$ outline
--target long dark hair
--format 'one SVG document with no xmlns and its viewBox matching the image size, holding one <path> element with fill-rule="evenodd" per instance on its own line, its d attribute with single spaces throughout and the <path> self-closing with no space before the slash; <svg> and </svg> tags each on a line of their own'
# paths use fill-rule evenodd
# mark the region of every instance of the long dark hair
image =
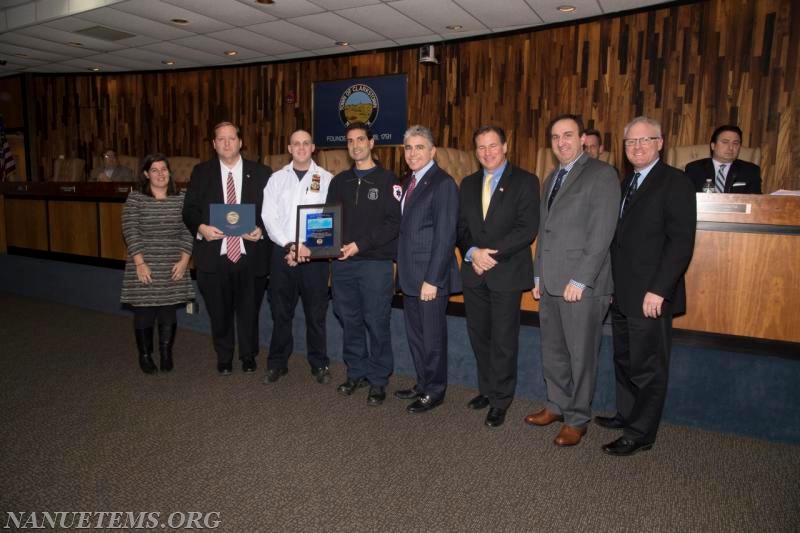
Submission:
<svg viewBox="0 0 800 533">
<path fill-rule="evenodd" d="M 151 196 L 153 196 L 150 186 L 150 180 L 145 177 L 145 172 L 148 172 L 153 163 L 163 161 L 165 164 L 169 173 L 169 179 L 167 187 L 167 195 L 170 196 L 178 194 L 172 175 L 169 161 L 165 155 L 161 153 L 154 153 L 146 156 L 141 162 L 139 176 L 139 189 L 141 193 Z"/>
</svg>

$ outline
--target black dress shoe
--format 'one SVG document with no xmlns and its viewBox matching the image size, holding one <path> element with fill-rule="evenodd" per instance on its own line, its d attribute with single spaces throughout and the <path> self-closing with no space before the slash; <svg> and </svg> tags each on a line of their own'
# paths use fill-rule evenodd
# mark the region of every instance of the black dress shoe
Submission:
<svg viewBox="0 0 800 533">
<path fill-rule="evenodd" d="M 311 373 L 319 384 L 328 384 L 331 380 L 331 376 L 328 365 L 323 367 L 313 368 L 311 369 Z"/>
<path fill-rule="evenodd" d="M 443 398 L 435 399 L 428 395 L 424 395 L 419 397 L 416 401 L 407 406 L 406 410 L 410 413 L 423 413 L 431 410 L 443 403 Z"/>
<path fill-rule="evenodd" d="M 284 367 L 282 368 L 278 368 L 268 369 L 265 376 L 264 383 L 269 383 L 276 382 L 280 377 L 285 376 L 288 372 L 288 368 Z"/>
<path fill-rule="evenodd" d="M 230 363 L 219 363 L 217 367 L 219 375 L 222 376 L 230 376 L 232 373 L 232 364 Z"/>
<path fill-rule="evenodd" d="M 394 396 L 399 399 L 404 400 L 408 400 L 420 398 L 424 396 L 414 388 L 397 390 L 394 392 Z"/>
<path fill-rule="evenodd" d="M 381 405 L 384 401 L 386 397 L 385 386 L 370 386 L 369 392 L 367 398 L 367 404 L 371 406 L 376 406 Z"/>
<path fill-rule="evenodd" d="M 255 372 L 257 368 L 256 360 L 252 358 L 247 359 L 242 360 L 242 369 L 243 373 L 247 374 L 251 374 Z"/>
<path fill-rule="evenodd" d="M 489 405 L 489 401 L 488 397 L 482 395 L 478 395 L 469 401 L 467 405 L 469 409 L 478 410 L 484 409 Z"/>
<path fill-rule="evenodd" d="M 340 384 L 337 388 L 337 392 L 343 395 L 352 395 L 355 390 L 366 386 L 370 383 L 363 377 L 355 380 L 348 378 L 344 383 Z"/>
<path fill-rule="evenodd" d="M 491 407 L 488 412 L 486 417 L 485 424 L 490 427 L 499 427 L 504 423 L 506 414 L 506 410 L 501 408 Z"/>
<path fill-rule="evenodd" d="M 648 450 L 652 448 L 653 443 L 637 442 L 621 436 L 620 438 L 606 445 L 602 446 L 602 451 L 608 455 L 617 456 L 629 456 L 639 452 Z"/>
<path fill-rule="evenodd" d="M 598 425 L 605 428 L 612 429 L 621 429 L 625 427 L 625 424 L 619 418 L 615 416 L 613 417 L 595 416 L 593 420 Z"/>
</svg>

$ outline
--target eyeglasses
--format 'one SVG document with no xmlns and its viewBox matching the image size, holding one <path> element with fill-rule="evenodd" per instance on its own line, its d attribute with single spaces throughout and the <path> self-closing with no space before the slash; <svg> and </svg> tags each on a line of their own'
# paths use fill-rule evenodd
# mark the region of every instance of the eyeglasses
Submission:
<svg viewBox="0 0 800 533">
<path fill-rule="evenodd" d="M 623 142 L 626 147 L 631 147 L 637 145 L 645 146 L 649 146 L 653 142 L 661 138 L 659 137 L 639 137 L 641 138 L 629 139 L 624 139 Z"/>
</svg>

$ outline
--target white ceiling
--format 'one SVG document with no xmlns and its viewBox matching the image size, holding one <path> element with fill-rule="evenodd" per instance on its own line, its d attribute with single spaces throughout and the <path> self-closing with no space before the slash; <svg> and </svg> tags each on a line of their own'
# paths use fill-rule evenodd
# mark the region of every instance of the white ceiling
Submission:
<svg viewBox="0 0 800 533">
<path fill-rule="evenodd" d="M 0 0 L 0 63 L 0 77 L 23 72 L 52 73 L 85 72 L 94 69 L 109 72 L 175 69 L 274 61 L 354 52 L 416 44 L 435 44 L 442 41 L 576 20 L 637 8 L 666 3 L 662 0 L 276 0 L 270 5 L 244 0 Z M 87 36 L 76 32 L 98 26 L 128 33 L 132 36 L 113 41 Z M 570 4 L 576 8 L 573 13 L 563 13 L 556 7 Z M 185 19 L 189 24 L 175 24 L 171 19 Z M 348 46 L 337 46 L 336 41 L 347 41 Z M 235 56 L 224 55 L 231 50 L 238 51 Z M 175 61 L 171 67 L 163 63 L 168 60 Z"/>
</svg>

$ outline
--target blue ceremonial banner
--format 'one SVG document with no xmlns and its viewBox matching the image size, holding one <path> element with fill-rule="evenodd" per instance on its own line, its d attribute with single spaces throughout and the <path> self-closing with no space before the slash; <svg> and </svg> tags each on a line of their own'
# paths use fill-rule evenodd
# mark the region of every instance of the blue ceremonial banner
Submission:
<svg viewBox="0 0 800 533">
<path fill-rule="evenodd" d="M 368 124 L 373 132 L 376 145 L 401 145 L 407 124 L 407 76 L 402 74 L 377 77 L 314 83 L 313 102 L 313 136 L 316 147 L 346 147 L 344 129 L 352 122 L 360 121 Z"/>
</svg>

